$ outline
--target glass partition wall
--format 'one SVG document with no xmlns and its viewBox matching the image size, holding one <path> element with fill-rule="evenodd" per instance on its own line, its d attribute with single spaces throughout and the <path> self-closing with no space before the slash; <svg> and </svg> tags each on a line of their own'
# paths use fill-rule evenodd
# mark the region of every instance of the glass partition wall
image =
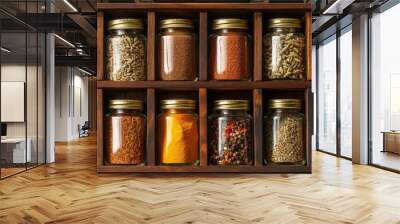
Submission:
<svg viewBox="0 0 400 224">
<path fill-rule="evenodd" d="M 45 71 L 45 61 L 46 57 L 45 46 L 46 43 L 45 34 L 24 23 L 19 19 L 23 14 L 18 14 L 9 13 L 1 7 L 0 16 L 0 45 L 1 49 L 0 64 L 0 80 L 1 84 L 0 88 L 1 92 L 0 103 L 1 138 L 0 151 L 0 179 L 5 178 L 45 163 Z M 33 13 L 38 12 L 40 1 L 29 2 L 25 1 L 19 1 L 17 7 L 24 12 Z M 5 2 L 2 2 L 0 7 L 4 6 Z"/>
<path fill-rule="evenodd" d="M 352 39 L 351 24 L 335 34 L 317 44 L 316 56 L 317 70 L 317 93 L 316 122 L 317 126 L 316 130 L 316 146 L 317 150 L 342 157 L 350 160 L 352 156 L 352 150 L 351 146 L 352 138 L 352 66 Z"/>
<path fill-rule="evenodd" d="M 400 35 L 400 29 L 397 22 L 400 21 L 400 4 L 398 4 L 380 13 L 374 14 L 371 19 L 371 44 L 370 48 L 371 62 L 370 85 L 370 126 L 370 164 L 395 171 L 400 173 L 400 102 L 399 98 L 400 94 L 400 68 L 399 57 L 400 47 L 399 43 Z"/>
</svg>

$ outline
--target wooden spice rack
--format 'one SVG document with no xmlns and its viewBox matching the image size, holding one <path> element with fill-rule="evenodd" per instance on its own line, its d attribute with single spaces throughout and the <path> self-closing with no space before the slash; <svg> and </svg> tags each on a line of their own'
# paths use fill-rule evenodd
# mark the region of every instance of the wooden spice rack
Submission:
<svg viewBox="0 0 400 224">
<path fill-rule="evenodd" d="M 311 90 L 311 51 L 312 47 L 311 26 L 312 22 L 311 5 L 304 3 L 98 3 L 97 26 L 97 131 L 97 172 L 186 172 L 263 173 L 311 173 L 311 140 L 313 124 L 313 102 Z M 253 116 L 254 124 L 254 166 L 209 166 L 207 160 L 207 118 L 212 109 L 212 102 L 216 99 L 239 99 L 248 99 L 252 106 L 250 111 Z M 200 166 L 157 166 L 156 131 L 156 118 L 159 113 L 160 100 L 166 98 L 188 98 L 197 99 L 198 107 L 200 134 Z M 105 165 L 104 160 L 103 140 L 105 131 L 103 125 L 108 99 L 121 98 L 141 99 L 146 102 L 147 126 L 147 162 L 145 166 L 115 165 Z M 253 70 L 252 81 L 214 81 L 208 79 L 208 57 L 207 38 L 211 31 L 211 23 L 213 19 L 219 17 L 235 17 L 248 19 L 253 40 Z M 305 129 L 306 165 L 286 165 L 264 164 L 264 147 L 263 118 L 266 112 L 266 103 L 269 98 L 302 98 L 305 117 Z M 294 16 L 302 19 L 304 32 L 306 39 L 306 71 L 307 81 L 263 81 L 262 70 L 263 66 L 262 45 L 265 23 L 270 17 Z M 124 17 L 141 18 L 147 23 L 147 81 L 127 82 L 108 81 L 104 79 L 105 44 L 106 24 L 111 19 Z M 199 81 L 159 81 L 157 71 L 157 45 L 156 40 L 160 18 L 187 17 L 193 19 L 197 24 L 196 28 L 199 39 Z"/>
</svg>

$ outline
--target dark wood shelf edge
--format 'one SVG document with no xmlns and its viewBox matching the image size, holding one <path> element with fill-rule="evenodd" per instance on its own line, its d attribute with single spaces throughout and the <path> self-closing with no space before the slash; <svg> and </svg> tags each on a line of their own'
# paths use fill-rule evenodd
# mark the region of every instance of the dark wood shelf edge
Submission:
<svg viewBox="0 0 400 224">
<path fill-rule="evenodd" d="M 286 173 L 302 173 L 307 174 L 311 173 L 311 169 L 309 167 L 301 165 L 276 165 L 254 166 L 227 167 L 211 166 L 141 166 L 119 165 L 104 165 L 98 167 L 97 171 L 100 173 Z"/>
<path fill-rule="evenodd" d="M 247 81 L 143 81 L 129 82 L 109 81 L 103 80 L 105 81 L 97 81 L 97 88 L 102 89 L 144 89 L 148 88 L 165 89 L 197 89 L 201 88 L 214 89 L 222 89 L 226 90 L 233 89 L 233 90 L 240 89 L 285 89 L 283 90 L 292 89 L 306 89 L 311 88 L 311 81 L 253 81 L 255 82 Z"/>
<path fill-rule="evenodd" d="M 253 2 L 245 3 L 186 3 L 137 3 L 131 2 L 133 3 L 97 3 L 97 9 L 101 11 L 104 10 L 179 10 L 183 9 L 188 10 L 220 10 L 224 9 L 235 10 L 293 10 L 304 11 L 313 9 L 311 3 L 251 3 Z"/>
</svg>

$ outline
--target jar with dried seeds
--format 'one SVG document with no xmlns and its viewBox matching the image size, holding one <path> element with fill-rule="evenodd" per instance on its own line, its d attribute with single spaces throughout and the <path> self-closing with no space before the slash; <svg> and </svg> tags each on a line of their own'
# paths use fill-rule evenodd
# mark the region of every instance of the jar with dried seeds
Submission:
<svg viewBox="0 0 400 224">
<path fill-rule="evenodd" d="M 264 75 L 266 79 L 274 80 L 278 79 L 295 80 L 304 80 L 305 66 L 305 37 L 301 30 L 301 20 L 293 18 L 275 18 L 269 20 L 268 26 L 268 30 L 263 39 L 264 71 Z"/>
<path fill-rule="evenodd" d="M 118 81 L 135 81 L 146 80 L 146 38 L 143 33 L 144 27 L 142 21 L 138 19 L 117 19 L 109 21 L 108 28 L 109 34 L 106 39 L 106 75 L 109 80 Z"/>
<path fill-rule="evenodd" d="M 209 165 L 253 165 L 253 145 L 252 116 L 246 112 L 249 110 L 249 102 L 246 100 L 216 100 L 214 103 L 214 113 L 209 118 L 209 128 L 208 132 L 209 148 L 208 155 L 209 153 Z"/>
<path fill-rule="evenodd" d="M 193 22 L 189 19 L 167 19 L 161 20 L 160 25 L 161 31 L 159 37 L 159 72 L 161 80 L 183 80 L 185 81 L 196 80 L 198 72 L 197 59 L 197 38 L 194 32 L 194 27 Z"/>
<path fill-rule="evenodd" d="M 273 99 L 269 101 L 269 112 L 265 119 L 265 133 L 266 159 L 266 163 L 300 164 L 305 164 L 304 133 L 303 134 L 304 116 L 301 112 L 302 105 L 302 101 L 297 99 Z"/>
<path fill-rule="evenodd" d="M 109 103 L 109 112 L 106 116 L 105 121 L 105 152 L 108 164 L 126 164 L 137 165 L 145 163 L 146 133 L 146 117 L 143 113 L 143 101 L 137 100 L 111 100 Z"/>
</svg>

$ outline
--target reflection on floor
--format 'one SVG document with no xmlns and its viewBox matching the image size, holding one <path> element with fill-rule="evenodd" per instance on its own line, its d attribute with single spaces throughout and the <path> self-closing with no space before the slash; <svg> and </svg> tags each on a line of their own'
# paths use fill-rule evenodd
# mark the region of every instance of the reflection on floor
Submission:
<svg viewBox="0 0 400 224">
<path fill-rule="evenodd" d="M 376 150 L 373 155 L 373 164 L 374 164 L 386 167 L 400 171 L 400 155 L 394 153 L 388 152 L 383 152 Z"/>
<path fill-rule="evenodd" d="M 1 178 L 5 178 L 12 175 L 17 174 L 26 170 L 27 169 L 33 168 L 37 166 L 37 164 L 35 163 L 27 163 L 26 165 L 24 164 L 20 164 L 16 165 L 12 164 L 6 165 L 7 166 L 1 168 L 0 170 L 1 176 L 0 176 Z"/>
<path fill-rule="evenodd" d="M 94 138 L 86 138 L 69 144 L 58 144 L 56 148 L 56 163 L 36 168 L 15 176 L 0 181 L 0 223 L 235 223 L 381 223 L 399 223 L 400 217 L 400 191 L 400 175 L 370 166 L 353 165 L 350 161 L 317 152 L 313 152 L 313 174 L 243 174 L 202 174 L 158 174 L 137 175 L 131 174 L 96 174 L 96 143 Z"/>
</svg>

